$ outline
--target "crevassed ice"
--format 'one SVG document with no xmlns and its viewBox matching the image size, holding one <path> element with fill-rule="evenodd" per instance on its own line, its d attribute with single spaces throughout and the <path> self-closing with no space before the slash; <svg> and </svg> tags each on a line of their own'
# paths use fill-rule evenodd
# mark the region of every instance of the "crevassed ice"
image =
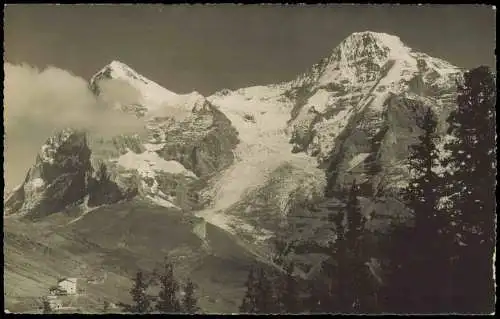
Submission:
<svg viewBox="0 0 500 319">
<path fill-rule="evenodd" d="M 290 107 L 280 98 L 283 92 L 283 88 L 275 86 L 271 87 L 259 86 L 239 90 L 234 92 L 228 92 L 224 97 L 219 94 L 207 98 L 210 102 L 218 107 L 227 116 L 239 133 L 240 142 L 235 151 L 237 158 L 234 164 L 226 170 L 212 186 L 213 207 L 197 213 L 201 217 L 214 224 L 229 231 L 233 231 L 233 226 L 245 229 L 249 227 L 237 217 L 229 214 L 226 210 L 243 198 L 248 191 L 264 185 L 271 173 L 283 164 L 288 163 L 309 174 L 304 174 L 311 179 L 310 183 L 316 183 L 319 190 L 323 188 L 324 172 L 317 168 L 316 161 L 305 154 L 295 154 L 291 152 L 292 146 L 289 142 L 289 137 L 286 133 L 287 123 L 290 117 Z M 256 120 L 252 121 L 244 120 L 249 114 Z M 296 183 L 304 183 L 304 179 L 296 179 Z"/>
</svg>

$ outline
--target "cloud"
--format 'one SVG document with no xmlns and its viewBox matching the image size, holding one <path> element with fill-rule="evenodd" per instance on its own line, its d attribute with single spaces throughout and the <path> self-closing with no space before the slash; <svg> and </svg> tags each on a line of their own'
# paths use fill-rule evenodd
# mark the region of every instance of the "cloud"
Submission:
<svg viewBox="0 0 500 319">
<path fill-rule="evenodd" d="M 115 104 L 128 105 L 135 104 L 139 103 L 140 99 L 140 92 L 126 81 L 118 79 L 109 79 L 111 80 L 104 79 L 99 82 L 99 101 L 105 104 L 113 106 Z"/>
<path fill-rule="evenodd" d="M 4 176 L 7 187 L 12 187 L 21 182 L 28 168 L 32 165 L 41 146 L 54 132 L 67 127 L 86 129 L 93 134 L 106 138 L 119 134 L 140 133 L 144 128 L 144 122 L 129 114 L 117 111 L 110 107 L 114 100 L 120 102 L 130 102 L 137 101 L 139 94 L 135 89 L 123 83 L 105 83 L 103 89 L 103 95 L 108 98 L 96 98 L 89 88 L 87 80 L 55 67 L 51 67 L 41 70 L 25 64 L 21 65 L 16 65 L 4 63 L 4 124 L 6 136 L 4 141 L 5 151 Z"/>
<path fill-rule="evenodd" d="M 160 117 L 168 117 L 173 119 L 177 121 L 177 122 L 181 122 L 185 120 L 190 116 L 192 116 L 193 112 L 189 109 L 180 107 L 176 105 L 172 106 L 171 104 L 167 103 L 163 103 L 154 114 L 155 116 Z"/>
</svg>

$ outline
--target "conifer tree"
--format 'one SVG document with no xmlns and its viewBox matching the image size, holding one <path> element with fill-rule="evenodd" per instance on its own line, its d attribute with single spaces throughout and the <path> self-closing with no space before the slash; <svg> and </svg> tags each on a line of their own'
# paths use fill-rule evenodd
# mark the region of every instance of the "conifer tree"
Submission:
<svg viewBox="0 0 500 319">
<path fill-rule="evenodd" d="M 363 233 L 364 229 L 364 225 L 366 221 L 365 217 L 362 215 L 361 210 L 360 203 L 358 197 L 358 187 L 355 180 L 353 181 L 348 197 L 346 208 L 347 220 L 347 226 L 346 238 L 347 242 L 351 245 L 351 249 L 354 250 L 359 247 L 355 247 L 361 242 L 361 237 Z"/>
<path fill-rule="evenodd" d="M 182 308 L 183 312 L 192 314 L 197 312 L 199 309 L 195 295 L 195 285 L 189 278 L 185 286 L 184 291 L 185 294 L 183 298 L 182 304 Z"/>
<path fill-rule="evenodd" d="M 97 174 L 97 180 L 102 184 L 104 184 L 108 182 L 110 178 L 109 174 L 108 174 L 106 165 L 104 162 L 100 162 L 98 167 Z"/>
<path fill-rule="evenodd" d="M 130 293 L 132 297 L 133 303 L 132 305 L 127 305 L 121 304 L 122 308 L 129 312 L 138 313 L 148 313 L 151 309 L 151 299 L 149 295 L 147 295 L 148 284 L 145 279 L 142 270 L 136 273 L 133 287 L 131 288 Z"/>
<path fill-rule="evenodd" d="M 434 114 L 431 108 L 428 108 L 421 122 L 420 126 L 423 131 L 416 144 L 412 145 L 408 162 L 411 174 L 413 175 L 406 190 L 403 195 L 404 200 L 414 214 L 416 229 L 423 229 L 427 227 L 433 227 L 433 220 L 436 216 L 437 198 L 438 194 L 437 189 L 440 181 L 438 176 L 434 170 L 438 160 L 438 155 L 436 147 L 437 136 L 436 131 L 437 122 Z"/>
<path fill-rule="evenodd" d="M 42 298 L 42 308 L 43 314 L 47 314 L 52 313 L 52 309 L 50 303 L 47 298 Z"/>
<path fill-rule="evenodd" d="M 246 288 L 247 290 L 241 305 L 240 306 L 239 311 L 245 313 L 256 313 L 257 311 L 256 298 L 257 300 L 257 281 L 255 277 L 255 271 L 253 265 L 249 272 L 246 284 Z"/>
<path fill-rule="evenodd" d="M 181 306 L 178 298 L 179 286 L 174 276 L 173 269 L 173 265 L 167 260 L 165 260 L 164 265 L 164 270 L 159 279 L 160 285 L 160 291 L 158 297 L 159 297 L 156 306 L 157 310 L 162 313 L 175 313 L 180 312 Z"/>
<path fill-rule="evenodd" d="M 451 154 L 444 162 L 454 173 L 447 172 L 445 179 L 449 182 L 450 192 L 453 196 L 451 210 L 455 218 L 460 244 L 457 248 L 458 257 L 455 277 L 457 295 L 455 296 L 454 305 L 460 312 L 477 313 L 492 312 L 494 303 L 493 264 L 492 258 L 495 242 L 495 210 L 496 200 L 495 196 L 496 156 L 496 115 L 495 111 L 496 97 L 496 89 L 495 78 L 489 68 L 483 66 L 474 69 L 464 74 L 463 82 L 458 85 L 457 109 L 453 111 L 448 119 L 449 129 L 448 133 L 454 137 L 445 147 Z"/>
<path fill-rule="evenodd" d="M 358 197 L 359 188 L 354 180 L 353 182 L 348 197 L 346 208 L 347 222 L 347 228 L 345 235 L 339 243 L 339 249 L 343 250 L 342 257 L 338 257 L 342 272 L 339 276 L 339 282 L 342 287 L 339 287 L 340 305 L 341 312 L 366 312 L 370 310 L 370 300 L 373 295 L 370 274 L 365 264 L 369 258 L 365 255 L 363 247 L 365 235 L 364 236 L 366 219 L 361 212 L 361 206 Z"/>
<path fill-rule="evenodd" d="M 276 313 L 279 311 L 275 302 L 274 297 L 272 283 L 268 277 L 268 276 L 264 269 L 260 268 L 259 270 L 257 283 L 256 288 L 257 288 L 255 301 L 256 307 L 256 313 Z"/>
<path fill-rule="evenodd" d="M 449 308 L 449 274 L 451 270 L 450 257 L 449 216 L 438 211 L 439 192 L 441 180 L 435 171 L 438 155 L 435 143 L 437 139 L 436 130 L 437 123 L 432 109 L 427 108 L 419 125 L 423 132 L 419 137 L 418 142 L 412 146 L 408 160 L 411 176 L 409 183 L 402 196 L 408 208 L 413 212 L 414 220 L 414 227 L 408 228 L 402 226 L 395 229 L 393 235 L 395 241 L 400 241 L 397 255 L 391 255 L 394 266 L 389 282 L 389 289 L 386 290 L 389 306 L 404 312 L 433 313 L 440 313 Z M 397 237 L 406 238 L 402 242 Z M 406 291 L 402 295 L 401 291 Z"/>
</svg>

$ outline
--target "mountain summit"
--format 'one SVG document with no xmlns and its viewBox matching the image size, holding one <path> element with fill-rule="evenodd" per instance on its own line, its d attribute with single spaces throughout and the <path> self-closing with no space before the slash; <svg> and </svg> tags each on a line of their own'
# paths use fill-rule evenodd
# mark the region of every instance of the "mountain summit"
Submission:
<svg viewBox="0 0 500 319">
<path fill-rule="evenodd" d="M 136 94 L 136 100 L 129 103 L 118 103 L 117 108 L 123 109 L 132 111 L 142 116 L 149 114 L 155 114 L 155 112 L 161 112 L 164 108 L 173 107 L 188 111 L 197 110 L 202 108 L 206 102 L 205 98 L 196 91 L 189 94 L 178 94 L 166 89 L 155 82 L 143 76 L 124 63 L 114 60 L 94 75 L 90 80 L 89 87 L 98 96 L 102 94 L 106 89 L 106 83 L 113 82 L 125 85 Z"/>
<path fill-rule="evenodd" d="M 365 57 L 369 57 L 375 60 L 381 60 L 389 58 L 400 59 L 404 59 L 408 58 L 407 54 L 411 49 L 406 46 L 397 36 L 391 35 L 384 33 L 378 33 L 369 31 L 352 33 L 340 43 L 334 51 L 334 54 L 341 56 L 343 61 L 350 62 L 354 62 Z"/>
</svg>

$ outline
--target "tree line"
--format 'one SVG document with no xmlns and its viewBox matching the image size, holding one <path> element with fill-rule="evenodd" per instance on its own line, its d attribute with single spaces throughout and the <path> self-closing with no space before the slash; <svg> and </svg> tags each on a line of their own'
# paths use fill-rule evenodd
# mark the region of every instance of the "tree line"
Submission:
<svg viewBox="0 0 500 319">
<path fill-rule="evenodd" d="M 163 269 L 157 278 L 147 279 L 142 271 L 138 271 L 135 277 L 133 286 L 130 291 L 133 303 L 129 304 L 120 303 L 119 305 L 124 312 L 137 313 L 195 313 L 199 311 L 196 295 L 196 285 L 188 278 L 183 287 L 183 297 L 180 292 L 181 286 L 175 277 L 172 263 L 165 259 Z M 160 289 L 157 296 L 148 295 L 148 290 L 155 280 L 159 283 Z"/>
</svg>

